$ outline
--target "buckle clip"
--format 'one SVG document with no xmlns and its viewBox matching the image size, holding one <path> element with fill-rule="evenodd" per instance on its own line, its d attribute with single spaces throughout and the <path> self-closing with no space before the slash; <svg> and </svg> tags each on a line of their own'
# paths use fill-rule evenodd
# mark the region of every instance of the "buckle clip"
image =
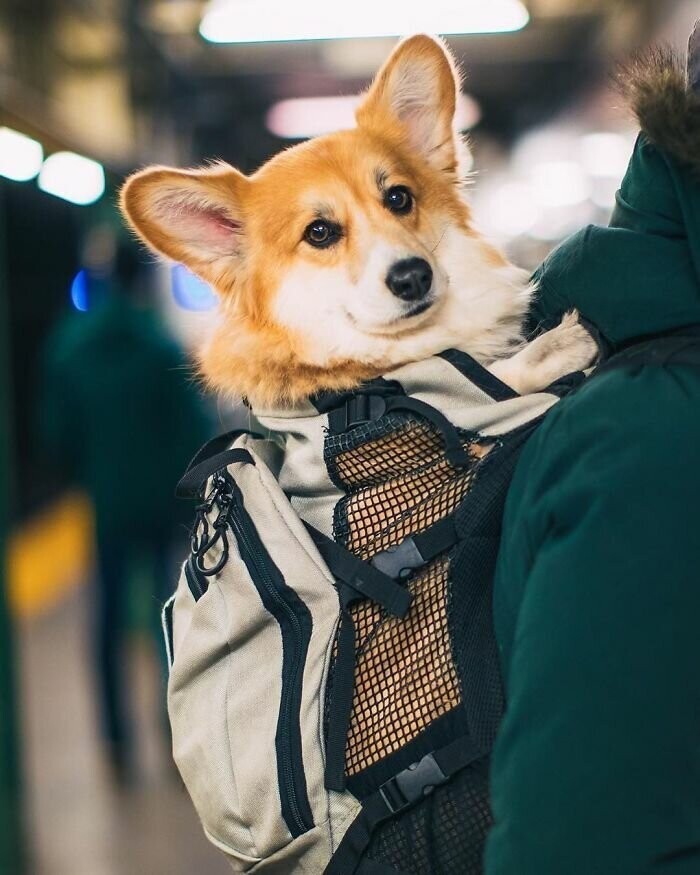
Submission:
<svg viewBox="0 0 700 875">
<path fill-rule="evenodd" d="M 393 814 L 400 812 L 422 798 L 431 794 L 436 786 L 443 784 L 449 780 L 436 761 L 433 753 L 429 753 L 420 760 L 403 770 L 380 786 L 379 792 L 389 811 Z"/>
<path fill-rule="evenodd" d="M 331 432 L 335 434 L 343 433 L 359 425 L 374 421 L 383 416 L 387 408 L 386 400 L 383 396 L 376 394 L 357 393 L 348 399 L 339 407 L 329 412 L 329 424 Z"/>
<path fill-rule="evenodd" d="M 425 564 L 425 560 L 418 548 L 413 537 L 409 536 L 398 544 L 378 553 L 370 560 L 370 564 L 385 574 L 394 579 L 404 580 L 416 569 Z"/>
</svg>

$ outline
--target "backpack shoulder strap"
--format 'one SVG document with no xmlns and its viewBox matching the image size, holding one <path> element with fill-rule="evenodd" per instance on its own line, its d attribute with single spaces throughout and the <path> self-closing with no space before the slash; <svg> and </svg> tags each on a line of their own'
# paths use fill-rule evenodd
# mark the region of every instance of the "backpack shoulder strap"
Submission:
<svg viewBox="0 0 700 875">
<path fill-rule="evenodd" d="M 258 439 L 261 435 L 245 430 L 240 429 L 229 431 L 210 440 L 204 444 L 191 460 L 186 470 L 176 487 L 175 494 L 177 498 L 195 498 L 206 480 L 217 471 L 235 462 L 242 462 L 254 464 L 254 459 L 248 451 L 241 448 L 230 448 L 234 441 L 240 436 L 246 434 Z"/>
<path fill-rule="evenodd" d="M 606 372 L 611 369 L 627 366 L 650 365 L 686 364 L 700 366 L 700 325 L 690 325 L 674 331 L 664 333 L 633 342 L 614 354 L 595 369 L 592 376 Z"/>
</svg>

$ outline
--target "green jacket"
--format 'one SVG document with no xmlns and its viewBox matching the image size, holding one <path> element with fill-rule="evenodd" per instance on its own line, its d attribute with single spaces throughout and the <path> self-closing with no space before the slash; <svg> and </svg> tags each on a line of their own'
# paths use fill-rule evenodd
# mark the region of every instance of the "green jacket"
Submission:
<svg viewBox="0 0 700 875">
<path fill-rule="evenodd" d="M 57 464 L 88 493 L 94 505 L 98 533 L 126 537 L 159 536 L 170 533 L 181 514 L 174 498 L 174 486 L 191 457 L 208 435 L 208 422 L 191 371 L 181 351 L 159 326 L 153 314 L 135 307 L 115 293 L 86 313 L 71 314 L 58 327 L 50 339 L 45 356 L 41 404 L 39 414 L 43 442 Z M 190 508 L 185 506 L 183 520 L 188 519 Z"/>
<path fill-rule="evenodd" d="M 700 367 L 672 364 L 618 369 L 594 377 L 556 406 L 523 451 L 508 498 L 494 597 L 494 616 L 506 687 L 507 709 L 492 761 L 492 790 L 495 824 L 487 844 L 485 872 L 489 875 L 687 875 L 700 873 Z M 643 131 L 621 188 L 610 228 L 587 228 L 563 243 L 538 270 L 539 290 L 532 322 L 550 324 L 573 306 L 598 327 L 613 351 L 633 338 L 700 322 L 700 103 L 664 59 L 659 58 L 634 96 Z"/>
</svg>

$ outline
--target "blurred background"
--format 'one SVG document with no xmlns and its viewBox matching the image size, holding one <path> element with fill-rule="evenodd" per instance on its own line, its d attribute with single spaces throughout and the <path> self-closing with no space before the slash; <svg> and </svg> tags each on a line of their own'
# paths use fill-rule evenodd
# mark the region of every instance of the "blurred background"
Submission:
<svg viewBox="0 0 700 875">
<path fill-rule="evenodd" d="M 187 355 L 214 317 L 212 293 L 178 265 L 156 265 L 122 232 L 114 197 L 126 173 L 149 162 L 189 165 L 220 157 L 249 172 L 281 148 L 306 137 L 351 124 L 354 100 L 402 32 L 442 32 L 466 71 L 459 125 L 470 134 L 474 155 L 473 202 L 477 224 L 524 266 L 532 268 L 569 232 L 588 222 L 606 223 L 636 133 L 609 82 L 611 68 L 634 51 L 660 39 L 682 50 L 700 8 L 699 0 L 430 0 L 424 4 L 354 0 L 346 6 L 278 0 L 0 0 L 0 554 L 0 875 L 223 875 L 227 868 L 204 839 L 170 760 L 163 708 L 164 673 L 158 627 L 159 608 L 173 583 L 191 509 L 175 507 L 171 490 L 188 459 L 208 435 L 228 428 L 241 412 L 200 392 Z"/>
</svg>

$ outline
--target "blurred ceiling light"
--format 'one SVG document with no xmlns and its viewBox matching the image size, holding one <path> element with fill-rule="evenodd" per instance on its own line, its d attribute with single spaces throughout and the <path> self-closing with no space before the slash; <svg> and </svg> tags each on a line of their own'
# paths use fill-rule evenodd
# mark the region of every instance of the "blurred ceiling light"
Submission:
<svg viewBox="0 0 700 875">
<path fill-rule="evenodd" d="M 569 205 L 543 210 L 542 214 L 535 225 L 528 231 L 528 235 L 534 239 L 552 243 L 560 240 L 596 219 L 596 213 L 595 208 L 591 202 L 587 200 L 574 205 Z"/>
<path fill-rule="evenodd" d="M 564 161 L 571 160 L 572 156 L 576 156 L 580 140 L 580 132 L 563 125 L 550 125 L 529 131 L 516 142 L 512 155 L 512 165 L 515 172 L 524 176 L 530 174 L 533 167 L 546 162 Z"/>
<path fill-rule="evenodd" d="M 332 131 L 352 128 L 355 124 L 354 114 L 362 99 L 361 94 L 350 96 L 316 97 L 283 100 L 273 105 L 267 113 L 266 124 L 269 131 L 282 138 L 297 139 L 321 135 Z M 470 96 L 461 93 L 458 103 L 455 121 L 458 130 L 466 130 L 475 126 L 479 121 L 481 113 L 478 103 Z"/>
<path fill-rule="evenodd" d="M 39 189 L 78 205 L 88 205 L 99 199 L 104 192 L 105 186 L 104 170 L 98 162 L 68 151 L 54 153 L 45 160 L 39 176 Z"/>
<path fill-rule="evenodd" d="M 204 311 L 214 308 L 216 304 L 216 297 L 210 286 L 200 279 L 183 265 L 178 263 L 171 266 L 171 287 L 173 296 L 178 305 L 185 310 Z"/>
<path fill-rule="evenodd" d="M 613 177 L 620 179 L 624 174 L 630 159 L 632 148 L 629 138 L 621 134 L 609 132 L 599 132 L 586 135 L 581 138 L 579 151 L 582 163 L 585 169 L 592 177 Z"/>
<path fill-rule="evenodd" d="M 387 37 L 362 40 L 328 40 L 321 43 L 318 48 L 319 54 L 325 66 L 332 72 L 341 76 L 362 78 L 368 77 L 378 70 L 391 52 L 395 43 L 395 37 Z"/>
<path fill-rule="evenodd" d="M 195 31 L 201 19 L 202 4 L 201 0 L 159 0 L 146 7 L 143 15 L 148 26 L 159 33 L 172 36 L 191 33 Z"/>
<path fill-rule="evenodd" d="M 616 205 L 616 194 L 619 187 L 620 179 L 618 176 L 601 176 L 592 178 L 591 193 L 591 199 L 594 204 L 602 209 L 609 210 Z"/>
<path fill-rule="evenodd" d="M 70 295 L 71 301 L 75 309 L 81 312 L 86 312 L 89 308 L 89 282 L 88 273 L 85 269 L 81 269 L 73 278 L 70 289 Z"/>
<path fill-rule="evenodd" d="M 33 139 L 8 127 L 0 127 L 0 175 L 16 181 L 26 181 L 35 177 L 40 171 L 43 160 L 43 150 L 41 144 Z"/>
<path fill-rule="evenodd" d="M 474 202 L 476 220 L 486 233 L 501 238 L 511 238 L 527 232 L 536 224 L 541 215 L 541 209 L 534 196 L 533 188 L 528 184 L 518 181 L 507 181 L 490 187 Z"/>
<path fill-rule="evenodd" d="M 239 43 L 392 36 L 421 32 L 448 34 L 474 34 L 518 31 L 529 22 L 529 14 L 521 0 L 429 0 L 423 3 L 408 4 L 405 0 L 355 0 L 341 9 L 331 3 L 282 0 L 212 0 L 207 5 L 199 30 L 207 41 L 221 43 Z"/>
<path fill-rule="evenodd" d="M 541 206 L 549 208 L 563 207 L 577 204 L 587 200 L 590 194 L 590 187 L 588 179 L 581 165 L 574 161 L 559 160 L 543 162 L 532 168 L 531 177 L 534 196 Z"/>
</svg>

